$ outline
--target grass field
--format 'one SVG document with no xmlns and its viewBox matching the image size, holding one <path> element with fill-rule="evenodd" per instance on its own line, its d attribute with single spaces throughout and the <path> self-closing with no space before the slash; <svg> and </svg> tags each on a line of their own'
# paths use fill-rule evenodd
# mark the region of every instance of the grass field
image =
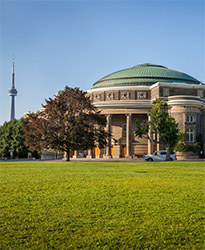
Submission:
<svg viewBox="0 0 205 250">
<path fill-rule="evenodd" d="M 1 202 L 0 249 L 104 249 L 204 249 L 203 229 L 204 203 L 204 162 L 170 162 L 152 163 L 142 162 L 138 163 L 96 162 L 42 162 L 8 163 L 0 163 L 1 195 Z"/>
</svg>

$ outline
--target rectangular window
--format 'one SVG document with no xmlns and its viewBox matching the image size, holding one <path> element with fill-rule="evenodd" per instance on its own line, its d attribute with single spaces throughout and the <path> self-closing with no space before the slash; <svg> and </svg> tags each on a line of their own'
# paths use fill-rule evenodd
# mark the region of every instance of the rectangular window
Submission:
<svg viewBox="0 0 205 250">
<path fill-rule="evenodd" d="M 187 115 L 186 118 L 186 122 L 193 123 L 191 122 L 195 122 L 195 115 Z"/>
<path fill-rule="evenodd" d="M 123 124 L 122 129 L 122 137 L 124 137 L 125 139 L 126 135 L 126 124 Z"/>
<path fill-rule="evenodd" d="M 194 129 L 187 129 L 187 141 L 190 142 L 194 142 L 194 136 L 195 132 L 194 134 Z"/>
</svg>

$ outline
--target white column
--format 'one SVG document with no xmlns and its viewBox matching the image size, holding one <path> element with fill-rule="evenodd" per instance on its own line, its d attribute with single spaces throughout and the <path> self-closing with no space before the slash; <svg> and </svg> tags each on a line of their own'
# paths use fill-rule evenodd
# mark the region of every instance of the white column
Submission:
<svg viewBox="0 0 205 250">
<path fill-rule="evenodd" d="M 106 150 L 106 158 L 111 158 L 111 114 L 108 114 L 107 117 L 107 131 L 109 135 L 108 138 L 108 144 Z"/>
<path fill-rule="evenodd" d="M 152 154 L 153 152 L 153 146 L 152 142 L 153 141 L 148 140 L 148 154 Z M 152 126 L 150 126 L 149 131 L 149 136 L 151 139 L 152 140 L 153 140 L 153 137 Z M 148 114 L 148 122 L 151 122 L 151 116 L 152 115 Z"/>
<path fill-rule="evenodd" d="M 129 158 L 131 157 L 131 114 L 127 114 L 126 117 L 127 117 L 126 120 L 126 157 Z"/>
<path fill-rule="evenodd" d="M 76 149 L 74 152 L 73 158 L 78 158 L 78 153 Z"/>
<path fill-rule="evenodd" d="M 89 148 L 87 158 L 91 159 L 92 157 L 92 150 L 90 149 Z"/>
<path fill-rule="evenodd" d="M 160 139 L 159 134 L 157 134 L 157 151 L 161 150 L 160 149 L 160 145 L 159 141 Z"/>
</svg>

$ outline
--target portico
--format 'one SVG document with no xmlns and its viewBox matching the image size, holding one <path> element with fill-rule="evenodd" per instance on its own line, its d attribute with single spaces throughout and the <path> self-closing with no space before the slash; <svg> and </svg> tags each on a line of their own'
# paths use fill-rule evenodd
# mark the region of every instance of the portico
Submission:
<svg viewBox="0 0 205 250">
<path fill-rule="evenodd" d="M 107 124 L 106 129 L 109 134 L 108 143 L 106 149 L 99 149 L 104 152 L 103 157 L 106 158 L 123 158 L 121 157 L 129 158 L 136 157 L 145 153 L 143 152 L 152 152 L 153 147 L 151 142 L 147 142 L 147 140 L 142 138 L 143 139 L 136 138 L 135 134 L 136 120 L 138 120 L 143 123 L 147 121 L 150 115 L 146 113 L 144 114 L 140 114 L 132 112 L 124 112 L 124 114 L 114 112 L 116 113 L 106 114 L 107 120 Z M 137 150 L 136 148 L 139 144 L 140 146 Z M 96 158 L 96 149 L 94 155 Z"/>
</svg>

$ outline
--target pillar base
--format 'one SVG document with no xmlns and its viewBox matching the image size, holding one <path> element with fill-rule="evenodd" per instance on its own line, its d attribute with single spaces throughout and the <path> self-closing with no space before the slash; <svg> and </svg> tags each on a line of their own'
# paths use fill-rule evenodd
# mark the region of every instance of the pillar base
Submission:
<svg viewBox="0 0 205 250">
<path fill-rule="evenodd" d="M 110 155 L 104 155 L 103 158 L 107 159 L 111 159 L 113 157 Z"/>
<path fill-rule="evenodd" d="M 126 155 L 125 158 L 130 158 L 128 159 L 134 158 L 130 155 Z"/>
</svg>

